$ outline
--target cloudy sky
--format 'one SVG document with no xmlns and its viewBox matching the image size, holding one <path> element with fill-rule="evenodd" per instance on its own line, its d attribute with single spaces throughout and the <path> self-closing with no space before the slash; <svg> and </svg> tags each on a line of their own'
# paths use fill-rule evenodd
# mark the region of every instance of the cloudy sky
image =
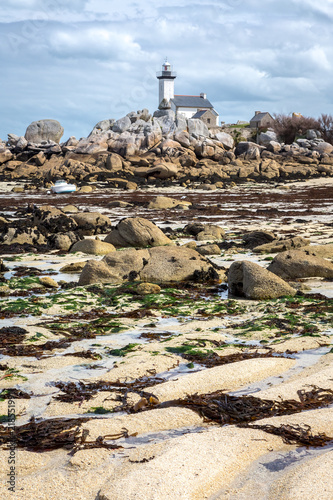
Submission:
<svg viewBox="0 0 333 500">
<path fill-rule="evenodd" d="M 73 135 L 79 138 L 87 135 L 98 121 L 108 118 L 119 118 L 131 111 L 146 108 L 152 112 L 158 107 L 158 84 L 156 73 L 167 55 L 178 76 L 175 81 L 175 94 L 198 94 L 204 91 L 220 115 L 220 119 L 228 123 L 240 120 L 249 120 L 256 110 L 278 113 L 300 112 L 304 115 L 317 117 L 322 113 L 332 113 L 333 0 L 210 0 L 116 0 L 1 0 L 0 19 L 0 89 L 0 137 L 6 140 L 8 132 L 24 135 L 27 126 L 33 121 L 45 118 L 58 119 L 65 128 L 64 140 Z"/>
</svg>

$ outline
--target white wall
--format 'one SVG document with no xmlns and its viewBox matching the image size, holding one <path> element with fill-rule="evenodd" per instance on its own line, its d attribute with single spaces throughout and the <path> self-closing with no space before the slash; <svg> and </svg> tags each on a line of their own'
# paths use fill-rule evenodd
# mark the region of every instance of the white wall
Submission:
<svg viewBox="0 0 333 500">
<path fill-rule="evenodd" d="M 159 105 L 164 98 L 168 100 L 169 102 L 174 96 L 174 80 L 172 79 L 160 79 L 159 82 Z"/>
<path fill-rule="evenodd" d="M 198 109 L 196 108 L 178 107 L 177 109 L 177 113 L 185 115 L 186 118 L 190 118 L 196 113 Z"/>
</svg>

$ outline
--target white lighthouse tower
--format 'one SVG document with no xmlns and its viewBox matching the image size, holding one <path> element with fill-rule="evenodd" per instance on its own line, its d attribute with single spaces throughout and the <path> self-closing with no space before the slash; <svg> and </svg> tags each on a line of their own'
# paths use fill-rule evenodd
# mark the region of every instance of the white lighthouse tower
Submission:
<svg viewBox="0 0 333 500">
<path fill-rule="evenodd" d="M 174 81 L 177 75 L 176 72 L 172 71 L 172 68 L 166 57 L 166 59 L 162 66 L 162 71 L 157 73 L 157 77 L 159 81 L 159 105 L 163 99 L 169 101 L 174 98 Z"/>
</svg>

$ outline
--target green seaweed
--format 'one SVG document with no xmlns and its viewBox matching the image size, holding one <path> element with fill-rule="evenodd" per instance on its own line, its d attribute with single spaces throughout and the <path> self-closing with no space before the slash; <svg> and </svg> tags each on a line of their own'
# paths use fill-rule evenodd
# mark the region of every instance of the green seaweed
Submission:
<svg viewBox="0 0 333 500">
<path fill-rule="evenodd" d="M 133 351 L 140 344 L 136 343 L 130 343 L 119 349 L 112 349 L 107 353 L 113 356 L 117 356 L 122 357 L 127 355 L 128 353 Z"/>
</svg>

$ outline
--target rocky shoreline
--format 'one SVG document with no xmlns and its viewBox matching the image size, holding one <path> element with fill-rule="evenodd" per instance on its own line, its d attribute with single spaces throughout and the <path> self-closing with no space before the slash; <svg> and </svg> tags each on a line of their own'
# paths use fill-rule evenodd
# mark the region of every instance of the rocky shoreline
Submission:
<svg viewBox="0 0 333 500">
<path fill-rule="evenodd" d="M 177 185 L 192 189 L 201 188 L 209 190 L 225 188 L 236 183 L 253 182 L 284 182 L 288 180 L 306 179 L 318 177 L 331 177 L 333 173 L 333 146 L 317 136 L 315 131 L 310 130 L 306 138 L 299 138 L 291 145 L 278 142 L 275 132 L 269 131 L 258 135 L 258 143 L 245 140 L 235 143 L 234 137 L 220 128 L 209 129 L 200 119 L 177 118 L 171 109 L 157 110 L 153 116 L 146 110 L 131 113 L 118 120 L 105 120 L 97 124 L 87 138 L 76 139 L 72 137 L 59 145 L 63 130 L 60 124 L 53 120 L 42 120 L 28 127 L 24 138 L 9 134 L 7 142 L 0 142 L 0 181 L 22 181 L 19 190 L 49 188 L 57 178 L 63 178 L 85 189 L 93 182 L 104 183 L 105 187 L 113 187 L 133 190 L 146 185 L 159 187 Z M 33 126 L 33 133 L 28 131 Z"/>
</svg>

